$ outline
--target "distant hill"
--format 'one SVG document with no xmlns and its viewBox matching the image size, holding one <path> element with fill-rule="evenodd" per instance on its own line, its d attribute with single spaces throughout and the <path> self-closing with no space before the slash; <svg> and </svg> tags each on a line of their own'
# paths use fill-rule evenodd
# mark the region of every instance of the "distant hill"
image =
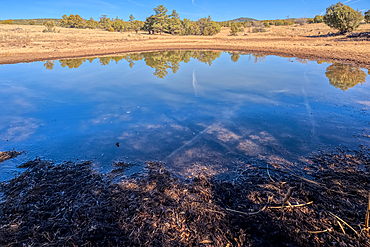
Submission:
<svg viewBox="0 0 370 247">
<path fill-rule="evenodd" d="M 251 18 L 239 17 L 241 18 L 234 19 L 229 21 L 234 22 L 245 22 L 246 20 L 251 21 L 258 21 L 258 20 Z"/>
</svg>

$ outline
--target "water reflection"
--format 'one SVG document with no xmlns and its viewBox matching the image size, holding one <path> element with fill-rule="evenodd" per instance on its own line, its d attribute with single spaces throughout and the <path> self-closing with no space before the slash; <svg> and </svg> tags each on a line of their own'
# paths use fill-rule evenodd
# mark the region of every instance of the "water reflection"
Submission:
<svg viewBox="0 0 370 247">
<path fill-rule="evenodd" d="M 157 52 L 135 53 L 122 56 L 112 56 L 91 58 L 69 59 L 63 59 L 59 60 L 62 67 L 71 69 L 80 67 L 83 63 L 87 62 L 91 63 L 97 59 L 102 66 L 108 65 L 112 62 L 118 63 L 118 62 L 123 60 L 127 61 L 130 68 L 133 68 L 136 62 L 144 60 L 146 65 L 156 70 L 152 73 L 155 77 L 163 79 L 168 75 L 168 70 L 171 70 L 174 75 L 180 68 L 180 62 L 187 63 L 192 59 L 195 59 L 210 66 L 211 66 L 213 61 L 220 57 L 221 52 L 207 51 L 167 51 L 165 52 Z M 362 70 L 360 68 L 345 64 L 335 63 L 327 67 L 326 76 L 329 80 L 330 84 L 335 87 L 345 91 L 361 83 L 361 85 L 366 82 L 366 73 Z M 262 63 L 265 59 L 267 55 L 257 54 L 252 54 L 241 52 L 228 52 L 229 55 L 232 62 L 238 62 L 241 56 L 248 56 L 248 61 L 252 61 L 255 63 Z M 54 61 L 46 61 L 44 67 L 48 70 L 52 70 L 54 67 Z M 299 63 L 307 65 L 310 60 L 298 58 L 294 60 Z M 323 61 L 319 60 L 317 64 L 331 63 L 327 61 Z M 198 95 L 196 87 L 197 86 L 193 86 L 197 96 Z M 196 80 L 193 75 L 194 85 L 196 85 Z M 289 57 L 290 62 L 294 61 Z M 370 75 L 370 70 L 368 70 L 368 74 Z"/>
<path fill-rule="evenodd" d="M 84 62 L 93 62 L 94 60 L 98 60 L 100 64 L 104 66 L 110 64 L 110 62 L 115 62 L 116 64 L 120 61 L 124 60 L 128 62 L 130 68 L 134 68 L 135 62 L 144 60 L 147 66 L 155 69 L 154 76 L 162 79 L 168 75 L 168 70 L 172 70 L 174 75 L 180 67 L 180 62 L 187 63 L 192 59 L 195 59 L 210 66 L 212 65 L 212 62 L 219 58 L 222 52 L 208 51 L 166 51 L 164 52 L 157 52 L 135 53 L 122 56 L 112 56 L 88 58 L 70 59 L 63 59 L 59 60 L 62 67 L 72 69 L 79 68 Z M 229 52 L 232 61 L 237 63 L 241 55 L 247 55 L 249 56 L 248 60 L 257 63 L 264 61 L 265 55 L 234 52 Z M 47 61 L 44 65 L 45 69 L 52 70 L 54 67 L 54 61 Z"/>
<path fill-rule="evenodd" d="M 44 65 L 44 67 L 48 70 L 52 70 L 54 67 L 54 61 L 47 61 Z"/>
<path fill-rule="evenodd" d="M 328 69 L 326 71 L 326 76 L 329 80 L 330 84 L 334 86 L 335 88 L 339 88 L 343 91 L 345 91 L 349 89 L 354 87 L 360 83 L 361 83 L 361 85 L 366 82 L 366 77 L 367 77 L 366 73 L 362 70 L 360 68 L 345 64 L 335 63 L 326 68 Z"/>
<path fill-rule="evenodd" d="M 0 103 L 7 106 L 0 113 L 0 150 L 26 150 L 29 159 L 38 156 L 59 162 L 68 159 L 92 159 L 102 166 L 109 166 L 113 160 L 134 161 L 160 160 L 184 175 L 205 167 L 217 174 L 241 164 L 247 164 L 252 157 L 294 166 L 291 157 L 300 157 L 320 147 L 340 144 L 357 146 L 360 141 L 370 134 L 370 119 L 368 111 L 370 91 L 369 85 L 358 86 L 344 93 L 332 87 L 339 84 L 343 90 L 365 82 L 366 74 L 360 69 L 345 65 L 318 65 L 307 60 L 296 60 L 264 55 L 233 52 L 191 51 L 167 51 L 95 58 L 69 59 L 40 63 L 9 65 L 0 66 Z"/>
</svg>

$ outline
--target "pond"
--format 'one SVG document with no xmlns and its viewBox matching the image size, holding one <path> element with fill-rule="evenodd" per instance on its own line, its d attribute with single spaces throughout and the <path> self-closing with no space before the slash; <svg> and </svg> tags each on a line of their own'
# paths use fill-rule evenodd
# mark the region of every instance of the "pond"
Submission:
<svg viewBox="0 0 370 247">
<path fill-rule="evenodd" d="M 110 171 L 112 162 L 121 161 L 136 164 L 131 172 L 140 170 L 149 159 L 161 161 L 179 175 L 188 176 L 201 169 L 206 169 L 213 174 L 232 174 L 240 163 L 247 164 L 259 160 L 278 162 L 294 167 L 306 156 L 321 149 L 332 149 L 338 146 L 353 148 L 370 144 L 370 84 L 367 70 L 342 64 L 254 54 L 206 51 L 166 51 L 164 52 L 138 53 L 119 56 L 26 63 L 0 66 L 0 101 L 3 107 L 0 113 L 0 151 L 11 150 L 26 151 L 22 155 L 0 164 L 0 181 L 13 177 L 20 171 L 15 167 L 22 162 L 40 157 L 54 162 L 92 160 L 95 168 L 103 172 Z"/>
</svg>

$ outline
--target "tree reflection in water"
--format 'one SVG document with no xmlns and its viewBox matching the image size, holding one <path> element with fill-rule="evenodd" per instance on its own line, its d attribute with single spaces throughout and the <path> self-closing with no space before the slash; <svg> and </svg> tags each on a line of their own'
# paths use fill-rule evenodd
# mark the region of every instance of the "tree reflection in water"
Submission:
<svg viewBox="0 0 370 247">
<path fill-rule="evenodd" d="M 340 88 L 343 91 L 345 91 L 361 83 L 361 85 L 366 82 L 366 77 L 367 77 L 366 73 L 362 70 L 360 68 L 345 64 L 335 63 L 326 68 L 326 76 L 329 80 L 330 84 L 336 88 Z"/>
<path fill-rule="evenodd" d="M 98 59 L 101 65 L 105 66 L 110 64 L 111 61 L 117 63 L 122 60 L 126 60 L 129 64 L 129 68 L 133 68 L 135 62 L 144 60 L 147 66 L 155 69 L 153 75 L 159 78 L 165 78 L 168 74 L 168 70 L 171 70 L 175 74 L 180 67 L 180 62 L 188 63 L 191 59 L 195 59 L 210 66 L 212 65 L 213 61 L 220 57 L 222 51 L 164 51 L 160 52 L 154 52 L 134 53 L 122 56 L 113 56 L 85 58 L 71 59 L 64 59 L 58 60 L 63 68 L 67 67 L 71 69 L 80 67 L 85 62 L 89 60 L 90 64 L 93 60 Z M 254 58 L 254 63 L 263 62 L 265 57 L 264 55 L 244 53 L 234 52 L 228 52 L 231 56 L 231 61 L 238 62 L 240 55 L 249 55 L 249 59 Z M 43 66 L 50 70 L 54 68 L 54 61 L 47 61 Z"/>
<path fill-rule="evenodd" d="M 135 62 L 144 60 L 147 66 L 148 66 L 156 70 L 152 74 L 158 78 L 165 78 L 168 74 L 168 70 L 172 70 L 174 74 L 180 69 L 180 62 L 188 63 L 191 59 L 195 59 L 210 66 L 221 55 L 222 51 L 163 51 L 159 52 L 154 52 L 134 53 L 122 56 L 113 56 L 71 59 L 64 59 L 58 60 L 63 68 L 77 68 L 87 61 L 91 63 L 97 58 L 102 66 L 108 65 L 112 62 L 117 63 L 122 60 L 127 60 L 131 69 L 135 64 Z M 331 85 L 344 91 L 355 86 L 360 83 L 362 84 L 366 82 L 366 73 L 362 70 L 360 68 L 345 64 L 335 63 L 326 68 L 326 75 Z M 264 61 L 266 56 L 259 54 L 254 54 L 235 52 L 228 52 L 232 62 L 238 62 L 241 55 L 247 55 L 249 56 L 248 60 L 256 63 Z M 52 70 L 54 67 L 54 61 L 48 61 L 44 65 L 45 69 Z M 296 59 L 297 62 L 307 64 L 309 60 L 305 59 Z M 318 65 L 328 61 L 317 61 Z M 370 74 L 370 70 L 368 70 L 369 76 Z"/>
<path fill-rule="evenodd" d="M 54 61 L 46 61 L 44 65 L 44 67 L 48 70 L 52 70 L 54 67 Z"/>
</svg>

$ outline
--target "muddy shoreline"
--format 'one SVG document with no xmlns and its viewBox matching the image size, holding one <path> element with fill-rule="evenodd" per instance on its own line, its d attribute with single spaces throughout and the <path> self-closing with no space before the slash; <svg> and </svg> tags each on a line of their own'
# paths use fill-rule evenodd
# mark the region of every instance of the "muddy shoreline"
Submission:
<svg viewBox="0 0 370 247">
<path fill-rule="evenodd" d="M 164 46 L 160 48 L 157 47 L 153 48 L 148 47 L 146 48 L 138 48 L 134 47 L 129 49 L 120 49 L 95 52 L 97 51 L 79 51 L 60 53 L 62 52 L 57 52 L 42 54 L 19 54 L 9 57 L 0 57 L 0 64 L 8 64 L 25 63 L 41 61 L 65 59 L 71 59 L 95 57 L 100 57 L 116 55 L 122 55 L 130 53 L 165 51 L 178 50 L 190 50 L 213 51 L 236 52 L 252 53 L 264 55 L 272 55 L 284 57 L 306 59 L 315 61 L 322 60 L 326 62 L 349 64 L 354 66 L 363 68 L 370 69 L 370 60 L 366 57 L 357 54 L 348 57 L 346 53 L 342 55 L 343 54 L 338 53 L 334 55 L 329 52 L 329 54 L 319 52 L 318 50 L 316 55 L 314 51 L 307 52 L 295 51 L 284 51 L 284 49 L 278 50 L 271 50 L 267 48 L 254 48 L 244 47 L 234 48 L 227 44 L 223 45 L 200 45 L 196 46 L 192 45 L 184 45 L 179 48 L 168 48 Z"/>
</svg>

